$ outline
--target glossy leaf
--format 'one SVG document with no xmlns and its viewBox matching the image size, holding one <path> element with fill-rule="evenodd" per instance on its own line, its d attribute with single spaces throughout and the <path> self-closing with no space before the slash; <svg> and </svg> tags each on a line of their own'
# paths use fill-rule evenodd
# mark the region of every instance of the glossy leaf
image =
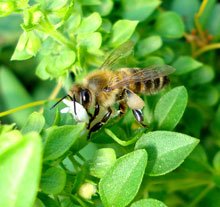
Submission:
<svg viewBox="0 0 220 207">
<path fill-rule="evenodd" d="M 43 192 L 47 194 L 56 194 L 60 193 L 64 189 L 66 181 L 66 176 L 65 171 L 61 168 L 56 167 L 52 167 L 48 169 L 42 174 L 40 186 Z"/>
<path fill-rule="evenodd" d="M 135 3 L 131 0 L 122 0 L 123 16 L 126 19 L 142 21 L 146 20 L 155 10 L 161 3 L 161 1 L 159 0 L 136 0 Z"/>
<path fill-rule="evenodd" d="M 111 44 L 116 47 L 127 41 L 132 35 L 133 34 L 136 27 L 138 23 L 138 21 L 124 20 L 119 20 L 113 25 L 112 32 Z"/>
<path fill-rule="evenodd" d="M 76 140 L 80 138 L 80 134 L 81 134 L 85 127 L 85 124 L 79 124 L 75 125 L 69 125 L 57 127 L 58 126 L 51 127 L 47 129 L 46 134 L 46 142 L 44 150 L 44 160 L 53 160 L 58 158 L 61 156 L 70 149 L 70 148 L 76 141 Z"/>
<path fill-rule="evenodd" d="M 31 58 L 31 57 L 36 55 L 41 45 L 41 43 L 40 39 L 35 33 L 30 31 L 31 32 L 23 32 L 23 33 L 20 37 L 15 50 L 11 58 L 11 60 L 25 60 Z"/>
<path fill-rule="evenodd" d="M 218 3 L 213 9 L 212 13 L 210 14 L 210 18 L 208 23 L 207 26 L 208 30 L 210 33 L 211 34 L 218 37 L 220 36 L 220 28 L 216 25 L 219 25 L 220 23 L 220 6 Z"/>
<path fill-rule="evenodd" d="M 160 201 L 155 199 L 149 198 L 147 199 L 143 199 L 135 202 L 130 206 L 133 207 L 166 207 L 166 205 Z"/>
<path fill-rule="evenodd" d="M 137 142 L 134 149 L 146 149 L 148 156 L 148 163 L 146 173 L 152 176 L 156 176 L 163 175 L 177 168 L 192 151 L 196 146 L 199 142 L 199 140 L 190 136 L 183 134 L 175 132 L 165 131 L 153 131 L 155 132 L 150 132 L 143 135 Z"/>
<path fill-rule="evenodd" d="M 180 38 L 183 36 L 184 32 L 184 26 L 183 22 L 181 18 L 177 13 L 168 11 L 170 12 L 164 12 L 160 14 L 157 18 L 155 26 L 156 31 L 163 37 L 168 38 Z"/>
<path fill-rule="evenodd" d="M 196 60 L 189 56 L 181 56 L 173 63 L 173 67 L 176 68 L 175 74 L 178 75 L 180 75 L 188 73 L 197 69 L 202 66 L 202 63 Z"/>
<path fill-rule="evenodd" d="M 94 32 L 101 26 L 102 20 L 100 15 L 98 14 L 100 13 L 95 12 L 93 13 L 89 16 L 83 19 L 79 27 L 76 32 L 78 33 L 76 34 L 90 33 Z"/>
<path fill-rule="evenodd" d="M 207 83 L 213 80 L 214 76 L 215 76 L 213 68 L 207 65 L 203 65 L 203 66 L 199 68 L 199 69 L 192 72 L 191 74 L 190 85 L 195 86 L 193 85 L 198 85 Z"/>
<path fill-rule="evenodd" d="M 76 59 L 76 55 L 74 51 L 66 47 L 60 47 L 56 54 L 52 52 L 49 56 L 43 57 L 46 59 L 42 59 L 43 62 L 44 60 L 45 71 L 54 77 L 56 77 L 60 75 L 65 73 L 70 66 L 74 63 Z M 44 69 L 44 68 L 40 68 L 40 69 Z"/>
<path fill-rule="evenodd" d="M 175 128 L 182 116 L 185 110 L 187 103 L 188 96 L 187 93 L 186 89 L 184 86 L 180 86 L 173 89 L 162 96 L 156 105 L 154 113 L 154 118 L 157 124 L 157 128 L 165 130 L 171 130 Z"/>
<path fill-rule="evenodd" d="M 154 35 L 156 36 L 151 36 L 144 39 L 139 42 L 137 48 L 137 54 L 142 57 L 147 55 L 157 50 L 161 47 L 163 43 L 162 42 L 162 38 L 161 40 L 160 36 Z"/>
<path fill-rule="evenodd" d="M 87 34 L 81 34 L 78 38 L 78 42 L 80 46 L 84 46 L 85 47 L 90 51 L 94 51 L 100 48 L 100 47 L 102 43 L 102 37 L 100 33 L 98 32 L 93 32 L 95 33 Z"/>
<path fill-rule="evenodd" d="M 22 128 L 21 131 L 23 134 L 33 131 L 40 133 L 44 126 L 45 122 L 45 120 L 42 114 L 37 112 L 33 112 L 28 118 L 26 123 L 25 124 Z"/>
<path fill-rule="evenodd" d="M 99 184 L 99 188 L 101 199 L 103 203 L 106 207 L 114 206 L 121 207 L 127 206 L 132 200 L 135 196 L 140 186 L 144 173 L 147 162 L 147 154 L 145 150 L 137 150 L 127 154 L 119 158 L 113 166 L 105 175 L 101 180 Z"/>
<path fill-rule="evenodd" d="M 186 0 L 182 1 L 174 0 L 176 1 L 172 1 L 171 6 L 172 10 L 176 12 L 181 15 L 188 31 L 192 31 L 190 30 L 194 29 L 194 21 L 195 13 L 198 12 L 200 4 L 199 0 Z"/>
<path fill-rule="evenodd" d="M 0 156 L 0 163 L 1 161 L 0 170 L 0 181 L 1 185 L 0 192 L 1 193 L 0 206 L 15 207 L 25 207 L 23 206 L 31 207 L 34 203 L 38 188 L 40 178 L 41 166 L 41 140 L 38 134 L 34 133 L 29 133 L 22 137 L 21 135 L 13 135 L 18 139 L 16 143 L 11 144 L 11 140 L 8 141 L 8 137 L 10 140 L 10 136 L 11 132 L 9 132 L 8 136 L 0 137 L 0 139 L 4 139 L 5 145 L 7 142 L 8 145 L 7 149 Z"/>
<path fill-rule="evenodd" d="M 109 15 L 113 8 L 114 2 L 111 0 L 102 0 L 100 4 L 96 6 L 93 7 L 94 10 L 98 12 L 101 16 L 104 16 Z"/>
<path fill-rule="evenodd" d="M 116 160 L 116 156 L 115 151 L 111 148 L 104 148 L 97 150 L 97 151 L 90 165 L 90 174 L 96 177 L 101 178 L 105 175 L 105 174 L 115 162 Z"/>
</svg>

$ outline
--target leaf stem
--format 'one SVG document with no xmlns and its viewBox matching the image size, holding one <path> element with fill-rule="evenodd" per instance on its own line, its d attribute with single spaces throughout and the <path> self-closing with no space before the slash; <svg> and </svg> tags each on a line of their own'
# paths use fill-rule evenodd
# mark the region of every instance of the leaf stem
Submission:
<svg viewBox="0 0 220 207">
<path fill-rule="evenodd" d="M 220 43 L 215 43 L 205 46 L 202 48 L 196 51 L 193 55 L 193 57 L 197 57 L 203 53 L 209 51 L 209 50 L 220 49 Z"/>
<path fill-rule="evenodd" d="M 208 0 L 203 0 L 199 9 L 199 10 L 195 15 L 194 19 L 196 28 L 199 34 L 200 38 L 204 41 L 205 41 L 205 38 L 203 30 L 201 25 L 199 21 L 199 19 L 202 15 L 208 2 Z"/>
<path fill-rule="evenodd" d="M 140 137 L 139 133 L 137 137 L 136 135 L 133 139 L 126 141 L 124 141 L 118 138 L 111 130 L 107 129 L 105 129 L 105 131 L 107 134 L 108 135 L 115 141 L 120 145 L 123 146 L 128 146 L 135 143 L 139 138 Z"/>
<path fill-rule="evenodd" d="M 74 45 L 61 33 L 57 30 L 56 29 L 49 21 L 45 16 L 45 20 L 41 23 L 40 27 L 38 27 L 38 30 L 43 32 L 47 34 L 57 41 L 58 42 L 68 47 L 73 50 L 75 49 Z"/>
<path fill-rule="evenodd" d="M 17 107 L 6 111 L 0 113 L 0 117 L 1 117 L 12 114 L 13 113 L 17 112 L 21 110 L 23 110 L 27 108 L 31 108 L 32 107 L 41 105 L 45 104 L 48 100 L 43 100 L 39 101 L 33 102 Z"/>
<path fill-rule="evenodd" d="M 187 206 L 192 207 L 197 206 L 197 205 L 204 197 L 209 191 L 213 189 L 215 185 L 213 184 L 215 183 L 213 183 L 209 185 L 197 196 L 196 197 L 192 202 L 192 203 Z"/>
<path fill-rule="evenodd" d="M 72 200 L 74 200 L 78 202 L 82 207 L 87 207 L 87 206 L 81 199 L 74 195 L 71 195 Z"/>
</svg>

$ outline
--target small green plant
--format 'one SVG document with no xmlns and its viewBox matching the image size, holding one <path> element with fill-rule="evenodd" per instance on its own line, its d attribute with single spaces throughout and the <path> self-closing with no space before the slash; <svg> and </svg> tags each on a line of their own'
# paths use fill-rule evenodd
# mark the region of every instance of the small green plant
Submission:
<svg viewBox="0 0 220 207">
<path fill-rule="evenodd" d="M 3 42 L 0 38 L 0 86 L 2 102 L 0 109 L 1 124 L 0 129 L 0 207 L 87 207 L 91 206 L 120 207 L 204 206 L 214 207 L 220 205 L 219 195 L 220 155 L 219 150 L 220 120 L 218 70 L 219 61 L 216 49 L 220 48 L 220 29 L 215 25 L 220 25 L 220 4 L 213 0 L 178 1 L 142 0 L 133 1 L 93 0 L 9 0 L 1 0 L 0 5 L 0 30 Z M 110 52 L 128 40 L 132 40 L 135 44 L 134 53 L 119 61 L 114 67 L 136 67 L 145 68 L 152 65 L 168 64 L 177 69 L 170 77 L 171 83 L 169 87 L 155 95 L 141 97 L 145 100 L 144 117 L 149 126 L 148 128 L 141 127 L 135 122 L 130 110 L 122 118 L 114 117 L 97 132 L 92 134 L 91 139 L 87 141 L 88 133 L 86 123 L 78 123 L 68 114 L 61 114 L 62 103 L 50 111 L 56 97 L 60 97 L 68 92 L 73 82 L 80 82 L 91 71 L 100 67 Z M 18 39 L 17 45 L 12 44 Z M 33 87 L 27 92 L 29 86 Z"/>
</svg>

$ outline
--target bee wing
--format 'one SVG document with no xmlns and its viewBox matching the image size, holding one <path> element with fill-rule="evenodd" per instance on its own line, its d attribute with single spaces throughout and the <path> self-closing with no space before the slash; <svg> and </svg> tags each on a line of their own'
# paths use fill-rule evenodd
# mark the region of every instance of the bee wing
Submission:
<svg viewBox="0 0 220 207">
<path fill-rule="evenodd" d="M 129 75 L 121 80 L 116 81 L 112 81 L 112 84 L 109 85 L 109 88 L 113 90 L 114 89 L 129 85 L 129 84 L 139 82 L 147 81 L 148 80 L 152 80 L 161 77 L 166 76 L 174 72 L 175 70 L 176 69 L 171 66 L 167 65 L 152 65 L 151 67 L 138 69 L 134 68 L 135 69 L 138 71 L 134 73 L 129 76 Z"/>
<path fill-rule="evenodd" d="M 100 69 L 107 69 L 111 68 L 112 65 L 118 61 L 118 60 L 123 58 L 131 54 L 132 50 L 133 50 L 134 44 L 132 41 L 128 41 L 124 43 L 114 50 L 113 51 L 106 59 L 102 65 L 101 65 Z"/>
</svg>

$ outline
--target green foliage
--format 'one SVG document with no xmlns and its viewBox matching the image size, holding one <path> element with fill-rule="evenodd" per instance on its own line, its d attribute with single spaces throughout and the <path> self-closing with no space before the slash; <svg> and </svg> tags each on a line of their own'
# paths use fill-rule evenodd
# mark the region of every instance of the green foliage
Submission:
<svg viewBox="0 0 220 207">
<path fill-rule="evenodd" d="M 197 0 L 163 0 L 122 0 L 118 1 L 108 0 L 2 0 L 0 4 L 0 149 L 0 207 L 85 207 L 98 206 L 133 207 L 152 206 L 156 207 L 209 206 L 219 206 L 220 166 L 220 114 L 219 53 L 215 50 L 220 48 L 220 3 L 214 0 L 201 1 Z M 145 104 L 143 111 L 146 128 L 139 126 L 129 108 L 123 117 L 115 116 L 119 105 L 114 106 L 112 118 L 97 132 L 91 134 L 91 139 L 87 140 L 89 131 L 86 123 L 78 123 L 68 114 L 59 113 L 65 106 L 61 103 L 51 110 L 51 99 L 64 96 L 70 89 L 73 82 L 80 83 L 90 71 L 100 68 L 108 55 L 111 61 L 118 60 L 115 64 L 103 67 L 107 69 L 127 68 L 146 68 L 153 65 L 170 65 L 176 69 L 174 73 L 168 74 L 171 84 L 156 94 L 140 95 Z M 130 39 L 125 50 L 111 53 Z M 24 110 L 12 109 L 19 106 Z M 134 43 L 134 49 L 129 50 Z M 43 103 L 42 107 L 35 107 Z"/>
<path fill-rule="evenodd" d="M 198 140 L 187 135 L 174 132 L 164 131 L 156 131 L 154 132 L 150 132 L 142 136 L 137 142 L 135 146 L 135 149 L 145 148 L 149 156 L 148 161 L 148 165 L 146 171 L 149 175 L 153 176 L 157 176 L 165 174 L 173 170 L 179 166 L 195 147 L 199 142 Z"/>
<path fill-rule="evenodd" d="M 0 189 L 1 195 L 0 206 L 6 206 L 11 207 L 16 206 L 20 207 L 25 206 L 32 206 L 34 202 L 38 189 L 38 187 L 42 162 L 41 155 L 42 146 L 40 136 L 36 133 L 29 133 L 23 136 L 20 132 L 16 130 L 12 130 L 12 131 L 1 133 L 0 137 L 1 143 L 1 151 L 0 158 L 1 162 L 0 171 L 0 179 L 2 187 Z"/>
<path fill-rule="evenodd" d="M 105 175 L 100 181 L 99 187 L 100 191 L 100 195 L 104 205 L 108 207 L 112 206 L 116 206 L 120 207 L 128 205 L 135 196 L 140 186 L 144 173 L 147 162 L 147 154 L 145 150 L 137 150 L 127 154 L 119 158 L 109 171 Z"/>
<path fill-rule="evenodd" d="M 162 202 L 155 199 L 144 199 L 140 200 L 132 204 L 131 207 L 141 207 L 145 206 L 152 207 L 166 207 L 166 205 L 162 203 Z"/>
<path fill-rule="evenodd" d="M 167 130 L 173 130 L 177 124 L 180 120 L 185 110 L 187 103 L 187 92 L 185 88 L 186 87 L 181 86 L 175 88 L 171 90 L 163 96 L 160 99 L 157 103 L 155 109 L 154 114 L 155 120 L 157 124 L 157 128 Z"/>
</svg>

